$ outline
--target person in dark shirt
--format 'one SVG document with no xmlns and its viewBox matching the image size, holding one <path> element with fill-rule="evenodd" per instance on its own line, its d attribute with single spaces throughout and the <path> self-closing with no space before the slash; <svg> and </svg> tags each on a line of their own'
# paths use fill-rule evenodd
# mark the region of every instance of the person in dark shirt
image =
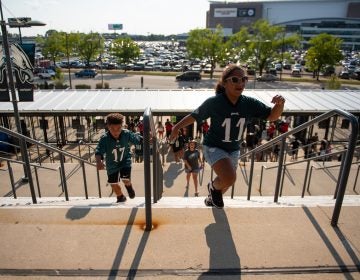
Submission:
<svg viewBox="0 0 360 280">
<path fill-rule="evenodd" d="M 223 195 L 234 183 L 236 179 L 236 171 L 240 154 L 240 144 L 245 124 L 247 118 L 262 118 L 270 121 L 274 121 L 278 119 L 282 113 L 285 101 L 283 97 L 279 95 L 274 96 L 271 101 L 274 105 L 272 108 L 254 98 L 242 94 L 247 83 L 248 78 L 244 69 L 233 64 L 226 67 L 216 88 L 216 94 L 203 102 L 200 106 L 174 126 L 170 138 L 170 142 L 175 140 L 181 128 L 188 126 L 196 121 L 200 123 L 204 120 L 210 118 L 210 128 L 204 138 L 203 147 L 203 152 L 206 160 L 212 167 L 216 175 L 215 179 L 208 184 L 209 195 L 205 200 L 206 206 L 214 206 L 217 208 L 224 208 Z"/>
<path fill-rule="evenodd" d="M 202 166 L 203 166 L 199 150 L 197 148 L 197 143 L 195 140 L 191 140 L 188 144 L 188 149 L 185 150 L 183 159 L 185 164 L 185 170 L 187 183 L 187 187 L 189 187 L 190 179 L 191 175 L 192 176 L 194 184 L 195 192 L 195 196 L 198 196 L 199 192 L 198 191 L 198 174 L 200 171 Z"/>
<path fill-rule="evenodd" d="M 108 178 L 108 182 L 117 196 L 117 202 L 125 202 L 126 198 L 123 194 L 119 182 L 121 178 L 124 183 L 130 198 L 135 198 L 135 192 L 131 183 L 131 168 L 132 156 L 130 150 L 131 144 L 138 145 L 141 141 L 141 136 L 122 128 L 123 120 L 123 116 L 118 113 L 112 113 L 107 116 L 107 130 L 103 136 L 100 139 L 95 151 L 97 169 L 101 170 L 105 168 L 104 161 L 105 158 Z"/>
</svg>

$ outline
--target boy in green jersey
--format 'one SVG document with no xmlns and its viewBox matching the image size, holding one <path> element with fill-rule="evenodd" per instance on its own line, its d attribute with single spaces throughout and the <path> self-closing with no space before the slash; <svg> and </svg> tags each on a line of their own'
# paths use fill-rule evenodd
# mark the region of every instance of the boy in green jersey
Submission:
<svg viewBox="0 0 360 280">
<path fill-rule="evenodd" d="M 121 177 L 127 190 L 128 194 L 132 200 L 136 195 L 131 183 L 131 155 L 130 150 L 131 144 L 139 144 L 141 141 L 141 136 L 126 129 L 122 129 L 123 117 L 120 113 L 113 113 L 108 115 L 106 121 L 108 130 L 100 139 L 95 151 L 97 168 L 99 170 L 104 169 L 104 154 L 105 156 L 106 167 L 108 178 L 108 182 L 117 196 L 117 202 L 125 202 L 127 198 L 123 195 L 119 182 Z"/>
<path fill-rule="evenodd" d="M 205 100 L 200 106 L 174 126 L 170 137 L 170 141 L 174 141 L 180 129 L 189 125 L 196 121 L 199 123 L 209 118 L 211 122 L 210 127 L 207 133 L 204 137 L 203 146 L 203 152 L 205 159 L 211 166 L 216 174 L 216 178 L 208 184 L 209 195 L 205 200 L 206 206 L 214 206 L 222 209 L 224 205 L 222 195 L 229 187 L 233 185 L 236 179 L 236 172 L 238 161 L 240 154 L 240 143 L 245 124 L 246 118 L 262 118 L 270 121 L 274 121 L 280 117 L 282 113 L 285 101 L 283 97 L 279 95 L 274 96 L 271 102 L 275 104 L 272 108 L 254 98 L 242 95 L 244 89 L 248 79 L 245 74 L 245 70 L 236 65 L 229 65 L 224 70 L 221 78 L 216 87 L 216 95 Z"/>
</svg>

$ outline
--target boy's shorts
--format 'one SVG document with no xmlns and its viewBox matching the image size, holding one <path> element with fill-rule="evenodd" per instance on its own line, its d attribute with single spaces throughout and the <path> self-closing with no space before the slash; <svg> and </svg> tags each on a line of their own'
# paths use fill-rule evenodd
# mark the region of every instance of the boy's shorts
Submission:
<svg viewBox="0 0 360 280">
<path fill-rule="evenodd" d="M 110 183 L 111 184 L 120 182 L 120 179 L 125 180 L 130 180 L 131 178 L 131 167 L 121 167 L 117 172 L 110 174 L 108 174 L 108 183 Z"/>
<path fill-rule="evenodd" d="M 235 170 L 237 169 L 238 162 L 240 155 L 240 150 L 232 151 L 233 152 L 228 152 L 222 149 L 215 147 L 211 147 L 204 145 L 203 148 L 203 152 L 205 159 L 208 163 L 211 167 L 212 166 L 218 161 L 222 159 L 226 158 L 230 159 Z"/>
</svg>

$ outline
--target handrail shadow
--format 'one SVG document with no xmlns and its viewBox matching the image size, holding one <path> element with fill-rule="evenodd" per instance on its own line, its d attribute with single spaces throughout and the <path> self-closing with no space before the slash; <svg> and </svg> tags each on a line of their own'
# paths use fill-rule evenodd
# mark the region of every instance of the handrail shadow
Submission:
<svg viewBox="0 0 360 280">
<path fill-rule="evenodd" d="M 329 239 L 324 231 L 319 224 L 316 219 L 311 212 L 308 207 L 304 207 L 302 208 L 308 218 L 321 238 L 338 265 L 341 269 L 345 278 L 350 280 L 354 279 L 347 268 L 347 266 L 345 262 L 332 243 L 330 239 Z M 357 263 L 354 264 L 358 267 L 360 265 Z"/>
</svg>

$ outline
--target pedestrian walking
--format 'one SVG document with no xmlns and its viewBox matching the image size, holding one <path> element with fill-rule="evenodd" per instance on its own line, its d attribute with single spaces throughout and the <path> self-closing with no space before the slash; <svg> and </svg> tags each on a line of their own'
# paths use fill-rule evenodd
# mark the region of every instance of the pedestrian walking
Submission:
<svg viewBox="0 0 360 280">
<path fill-rule="evenodd" d="M 236 179 L 236 171 L 240 154 L 240 145 L 242 135 L 247 118 L 260 118 L 274 121 L 278 119 L 282 113 L 285 101 L 283 97 L 279 95 L 274 96 L 271 101 L 274 105 L 272 108 L 254 98 L 242 94 L 248 81 L 245 70 L 233 64 L 226 67 L 223 71 L 221 78 L 216 87 L 216 94 L 203 102 L 200 106 L 174 126 L 170 137 L 170 141 L 175 140 L 181 128 L 188 126 L 196 121 L 200 123 L 204 120 L 210 118 L 210 128 L 204 138 L 203 147 L 203 152 L 206 160 L 213 169 L 216 175 L 213 181 L 208 183 L 208 188 L 209 194 L 205 201 L 206 206 L 214 206 L 218 208 L 224 208 L 223 195 L 234 183 Z"/>
<path fill-rule="evenodd" d="M 131 181 L 131 171 L 132 157 L 130 152 L 131 144 L 140 144 L 141 140 L 141 136 L 128 130 L 122 128 L 124 116 L 118 113 L 111 113 L 106 117 L 107 130 L 103 136 L 100 139 L 95 152 L 97 169 L 101 170 L 105 168 L 104 161 L 105 159 L 108 179 L 108 182 L 111 186 L 113 191 L 117 196 L 117 202 L 125 202 L 126 198 L 123 193 L 119 184 L 121 179 L 123 182 L 130 198 L 132 199 L 136 196 Z"/>
</svg>

